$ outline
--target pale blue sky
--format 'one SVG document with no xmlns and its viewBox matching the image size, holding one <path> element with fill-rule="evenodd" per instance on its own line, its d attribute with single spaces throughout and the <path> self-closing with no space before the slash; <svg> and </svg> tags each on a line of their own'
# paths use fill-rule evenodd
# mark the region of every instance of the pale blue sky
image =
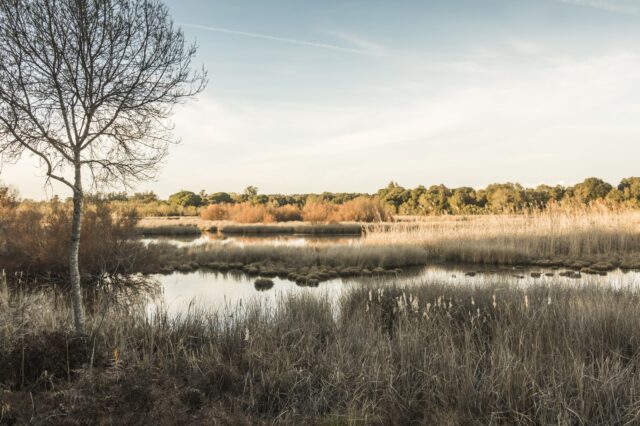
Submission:
<svg viewBox="0 0 640 426">
<path fill-rule="evenodd" d="M 436 1 L 328 0 L 167 0 L 175 20 L 200 47 L 198 59 L 210 72 L 210 83 L 205 93 L 175 112 L 175 132 L 183 144 L 174 146 L 156 181 L 139 185 L 138 190 L 152 189 L 164 196 L 181 189 L 216 191 L 240 191 L 247 185 L 257 185 L 262 192 L 374 191 L 393 180 L 407 186 L 441 183 L 451 186 L 482 186 L 492 182 L 515 181 L 531 186 L 542 182 L 571 184 L 590 176 L 600 176 L 613 183 L 626 176 L 640 175 L 640 0 L 440 0 Z M 25 197 L 43 198 L 42 174 L 26 162 L 3 168 L 0 179 L 17 186 Z"/>
</svg>

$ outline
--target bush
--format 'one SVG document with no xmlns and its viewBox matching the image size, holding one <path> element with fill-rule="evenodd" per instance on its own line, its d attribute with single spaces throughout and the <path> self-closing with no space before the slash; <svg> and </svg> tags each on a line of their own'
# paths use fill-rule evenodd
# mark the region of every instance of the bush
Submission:
<svg viewBox="0 0 640 426">
<path fill-rule="evenodd" d="M 302 217 L 304 221 L 311 222 L 327 222 L 332 220 L 336 205 L 328 202 L 322 201 L 308 201 L 305 205 L 302 211 Z"/>
<path fill-rule="evenodd" d="M 254 205 L 248 202 L 239 203 L 239 204 L 228 206 L 228 218 L 233 221 L 240 223 L 268 223 L 275 222 L 275 217 L 270 212 L 266 205 Z"/>
<path fill-rule="evenodd" d="M 0 268 L 10 272 L 15 271 L 37 274 L 52 274 L 56 276 L 65 277 L 68 273 L 67 255 L 70 236 L 72 212 L 71 205 L 54 201 L 44 205 L 25 203 L 18 206 L 2 208 L 0 219 Z M 105 204 L 86 206 L 83 213 L 82 232 L 80 248 L 80 263 L 81 273 L 94 275 L 126 273 L 132 269 L 137 245 L 128 241 L 135 236 L 136 212 L 131 210 L 114 215 Z"/>
<path fill-rule="evenodd" d="M 240 223 L 264 223 L 279 222 L 298 221 L 302 220 L 302 215 L 300 210 L 297 206 L 291 205 L 286 205 L 279 207 L 264 205 L 258 205 L 247 202 L 236 204 L 220 204 L 210 205 L 201 210 L 200 217 L 204 220 L 229 220 Z"/>
<path fill-rule="evenodd" d="M 198 207 L 202 205 L 203 201 L 201 196 L 190 191 L 183 191 L 173 194 L 169 198 L 169 202 L 173 204 L 179 205 L 185 207 Z"/>
<path fill-rule="evenodd" d="M 338 206 L 336 211 L 333 216 L 334 220 L 339 221 L 373 222 L 378 222 L 387 221 L 389 218 L 381 202 L 377 198 L 359 197 L 353 200 L 348 201 L 343 204 Z"/>
<path fill-rule="evenodd" d="M 276 222 L 280 222 L 301 221 L 303 217 L 302 218 L 302 213 L 299 207 L 292 205 L 285 205 L 283 206 L 274 208 L 272 213 Z"/>
<path fill-rule="evenodd" d="M 201 210 L 200 215 L 201 219 L 206 220 L 213 220 L 211 221 L 220 220 L 224 220 L 228 219 L 228 209 L 227 205 L 223 204 L 212 204 Z"/>
</svg>

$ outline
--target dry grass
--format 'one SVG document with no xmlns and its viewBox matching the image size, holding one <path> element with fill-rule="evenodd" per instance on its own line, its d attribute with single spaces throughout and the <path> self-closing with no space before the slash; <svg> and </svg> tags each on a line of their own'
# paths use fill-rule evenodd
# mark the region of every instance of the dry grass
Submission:
<svg viewBox="0 0 640 426">
<path fill-rule="evenodd" d="M 287 222 L 301 221 L 317 223 L 338 222 L 362 222 L 367 223 L 384 221 L 390 219 L 379 200 L 366 197 L 360 197 L 341 204 L 336 204 L 318 201 L 310 201 L 302 209 L 294 205 L 286 205 L 277 207 L 268 205 L 254 204 L 247 202 L 236 204 L 220 204 L 207 206 L 201 210 L 200 217 L 204 220 L 222 221 L 222 220 L 245 224 Z"/>
<path fill-rule="evenodd" d="M 427 248 L 432 256 L 453 261 L 477 263 L 528 263 L 540 261 L 557 261 L 565 263 L 575 260 L 596 261 L 604 258 L 621 264 L 625 257 L 640 253 L 640 211 L 635 210 L 596 208 L 550 209 L 544 212 L 526 215 L 464 216 L 434 217 L 419 221 L 370 226 L 363 242 L 368 246 L 391 246 L 399 244 L 411 244 Z"/>
<path fill-rule="evenodd" d="M 371 271 L 379 267 L 386 271 L 428 264 L 428 254 L 424 248 L 413 246 L 399 246 L 392 249 L 376 247 L 357 247 L 337 245 L 325 245 L 298 247 L 286 246 L 251 245 L 247 246 L 210 244 L 205 244 L 189 248 L 180 248 L 166 244 L 151 244 L 147 246 L 143 262 L 138 262 L 139 271 L 147 274 L 160 273 L 169 273 L 175 271 L 190 271 L 202 268 L 218 270 L 227 270 L 231 269 L 248 272 L 254 269 L 262 271 L 272 271 L 274 275 L 286 275 L 293 272 L 304 275 L 312 274 L 316 272 L 330 273 L 334 276 L 343 274 L 359 275 L 366 270 Z"/>
<path fill-rule="evenodd" d="M 18 271 L 33 275 L 56 276 L 63 279 L 67 276 L 68 268 L 67 257 L 71 226 L 72 210 L 69 204 L 56 202 L 41 205 L 25 204 L 3 210 L 0 215 L 0 269 L 6 269 L 11 272 Z M 115 215 L 109 208 L 102 204 L 86 206 L 82 216 L 83 226 L 80 248 L 80 256 L 81 272 L 92 277 L 129 272 L 139 245 L 129 242 L 135 235 L 136 218 L 134 212 L 130 211 Z"/>
<path fill-rule="evenodd" d="M 329 268 L 402 268 L 413 265 L 424 265 L 435 262 L 554 266 L 563 266 L 576 269 L 589 268 L 584 272 L 614 269 L 618 266 L 627 269 L 640 269 L 640 212 L 632 210 L 591 209 L 554 210 L 528 215 L 472 216 L 436 217 L 421 221 L 362 225 L 352 224 L 355 232 L 361 225 L 366 230 L 362 245 L 351 246 L 321 247 L 310 246 L 298 248 L 282 247 L 210 247 L 205 245 L 193 250 L 176 251 L 171 248 L 155 248 L 166 254 L 155 255 L 162 261 L 148 263 L 152 265 L 162 265 L 165 261 L 168 269 L 197 259 L 204 264 L 217 262 L 251 264 L 272 264 L 277 268 L 292 268 L 297 270 L 314 265 Z M 336 233 L 346 233 L 350 228 L 343 225 L 308 225 L 302 224 L 236 225 L 222 223 L 217 225 L 222 232 L 239 234 Z"/>
<path fill-rule="evenodd" d="M 193 217 L 172 217 L 168 218 L 155 217 L 151 218 L 141 218 L 138 223 L 138 232 L 147 235 L 164 235 L 197 234 L 203 231 L 216 233 L 250 235 L 288 235 L 292 234 L 309 235 L 362 235 L 362 225 L 357 223 L 310 223 L 297 221 L 289 221 L 285 223 L 241 223 L 223 220 L 219 221 L 209 220 Z"/>
<path fill-rule="evenodd" d="M 316 224 L 308 224 L 301 223 L 292 225 L 263 225 L 259 224 L 245 225 L 221 225 L 219 229 L 222 234 L 241 234 L 246 235 L 257 234 L 262 235 L 266 234 L 281 235 L 291 234 L 306 235 L 362 235 L 362 226 L 356 223 Z"/>
<path fill-rule="evenodd" d="M 238 307 L 232 317 L 195 307 L 180 317 L 170 317 L 161 309 L 151 315 L 142 307 L 96 303 L 88 317 L 90 336 L 78 339 L 71 334 L 70 308 L 52 293 L 13 296 L 10 309 L 0 312 L 0 415 L 4 424 L 269 424 L 440 424 L 444 425 L 523 424 L 638 424 L 640 352 L 640 298 L 639 294 L 591 288 L 536 287 L 526 290 L 504 287 L 448 287 L 434 283 L 419 288 L 361 289 L 342 298 L 339 313 L 322 298 L 288 297 L 273 309 L 256 305 Z"/>
</svg>

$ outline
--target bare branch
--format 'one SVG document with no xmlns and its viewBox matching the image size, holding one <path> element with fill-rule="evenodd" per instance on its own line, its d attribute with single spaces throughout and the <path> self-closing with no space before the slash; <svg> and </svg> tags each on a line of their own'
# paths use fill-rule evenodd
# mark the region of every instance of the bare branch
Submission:
<svg viewBox="0 0 640 426">
<path fill-rule="evenodd" d="M 153 176 L 166 154 L 168 145 L 173 142 L 168 121 L 174 105 L 202 91 L 207 82 L 205 70 L 191 70 L 197 47 L 186 43 L 182 31 L 174 27 L 166 7 L 159 0 L 3 0 L 0 4 L 0 157 L 16 160 L 23 152 L 40 158 L 49 178 L 68 184 L 73 181 L 75 167 L 86 168 L 94 185 L 122 184 L 126 186 Z M 69 171 L 70 177 L 63 177 L 64 171 Z"/>
</svg>

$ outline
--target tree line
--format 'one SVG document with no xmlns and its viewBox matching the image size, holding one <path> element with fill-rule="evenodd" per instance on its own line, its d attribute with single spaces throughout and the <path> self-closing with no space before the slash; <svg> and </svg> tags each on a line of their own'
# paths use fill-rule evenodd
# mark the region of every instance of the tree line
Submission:
<svg viewBox="0 0 640 426">
<path fill-rule="evenodd" d="M 218 192 L 208 193 L 203 190 L 197 193 L 192 191 L 182 190 L 173 194 L 163 201 L 153 192 L 145 192 L 130 194 L 124 192 L 90 195 L 92 201 L 104 201 L 126 205 L 134 205 L 144 211 L 146 206 L 164 206 L 168 212 L 196 212 L 199 208 L 214 205 L 233 205 L 246 203 L 274 207 L 293 206 L 301 208 L 310 203 L 325 203 L 339 205 L 361 198 L 375 199 L 381 203 L 390 214 L 405 215 L 459 215 L 519 213 L 535 210 L 544 210 L 550 203 L 557 204 L 588 205 L 596 201 L 605 201 L 611 204 L 633 207 L 640 207 L 640 177 L 623 178 L 616 187 L 598 178 L 592 177 L 572 186 L 557 185 L 553 186 L 542 184 L 530 189 L 518 183 L 495 183 L 480 189 L 468 187 L 450 188 L 441 184 L 427 187 L 422 185 L 412 188 L 407 188 L 393 182 L 373 193 L 339 193 L 325 192 L 318 194 L 261 194 L 256 186 L 249 186 L 242 193 L 228 192 Z"/>
</svg>

